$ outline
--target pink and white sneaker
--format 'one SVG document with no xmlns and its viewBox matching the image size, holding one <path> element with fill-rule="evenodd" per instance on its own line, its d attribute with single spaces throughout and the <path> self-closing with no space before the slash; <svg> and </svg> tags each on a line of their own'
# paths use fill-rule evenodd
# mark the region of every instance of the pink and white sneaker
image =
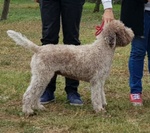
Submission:
<svg viewBox="0 0 150 133">
<path fill-rule="evenodd" d="M 135 94 L 130 94 L 130 101 L 133 105 L 134 106 L 142 106 L 143 104 L 142 99 L 142 95 L 139 93 Z"/>
</svg>

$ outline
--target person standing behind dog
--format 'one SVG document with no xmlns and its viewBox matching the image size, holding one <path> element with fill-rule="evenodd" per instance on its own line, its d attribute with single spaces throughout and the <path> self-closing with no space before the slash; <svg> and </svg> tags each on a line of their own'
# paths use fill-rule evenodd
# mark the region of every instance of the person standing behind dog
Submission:
<svg viewBox="0 0 150 133">
<path fill-rule="evenodd" d="M 60 23 L 60 19 L 61 19 L 63 32 L 63 40 L 64 44 L 69 44 L 80 45 L 79 36 L 79 32 L 80 22 L 83 6 L 85 2 L 85 0 L 34 0 L 39 3 L 40 7 L 41 16 L 42 22 L 42 40 L 41 38 L 42 45 L 53 44 L 58 44 L 59 40 Z M 77 91 L 77 89 L 79 85 L 79 81 L 73 79 L 65 78 L 66 80 L 66 85 L 65 90 L 67 94 L 67 99 L 70 103 L 72 105 L 83 105 L 83 103 L 80 97 L 80 95 Z M 50 102 L 55 100 L 54 91 L 55 93 L 56 85 L 56 81 L 57 75 L 55 74 L 53 78 L 52 78 L 45 91 L 41 97 L 40 101 L 42 104 L 46 104 Z M 112 7 L 111 0 L 102 0 L 103 2 L 104 9 L 103 20 L 106 24 L 107 23 L 113 19 L 114 19 L 114 17 L 112 11 Z"/>
<path fill-rule="evenodd" d="M 134 32 L 135 36 L 132 42 L 131 46 L 131 50 L 129 60 L 129 71 L 130 75 L 129 79 L 130 93 L 130 101 L 133 105 L 134 106 L 140 105 L 141 106 L 143 104 L 142 99 L 142 95 L 141 97 L 142 91 L 142 79 L 143 75 L 144 59 L 147 52 L 148 56 L 148 69 L 150 74 L 150 0 L 122 0 L 121 13 L 121 20 L 126 26 L 131 28 Z M 144 8 L 144 3 L 145 5 L 145 11 Z"/>
</svg>

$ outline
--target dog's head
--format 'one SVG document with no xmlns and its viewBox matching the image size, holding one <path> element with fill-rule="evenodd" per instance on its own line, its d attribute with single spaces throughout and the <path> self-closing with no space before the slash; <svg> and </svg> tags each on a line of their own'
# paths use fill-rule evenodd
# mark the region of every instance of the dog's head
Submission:
<svg viewBox="0 0 150 133">
<path fill-rule="evenodd" d="M 132 40 L 134 36 L 134 35 L 133 31 L 129 28 L 125 26 L 124 25 L 121 21 L 117 20 L 114 20 L 104 26 L 104 28 L 102 32 L 99 36 L 100 36 L 101 34 L 104 39 L 105 43 L 111 45 L 109 46 L 113 48 L 118 47 L 122 47 L 128 45 Z"/>
</svg>

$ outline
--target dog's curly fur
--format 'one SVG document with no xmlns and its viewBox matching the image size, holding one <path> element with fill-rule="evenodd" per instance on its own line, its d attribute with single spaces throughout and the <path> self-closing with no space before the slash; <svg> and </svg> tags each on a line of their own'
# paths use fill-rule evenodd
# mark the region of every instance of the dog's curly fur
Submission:
<svg viewBox="0 0 150 133">
<path fill-rule="evenodd" d="M 107 77 L 108 77 L 114 53 L 116 47 L 121 47 L 125 46 L 130 43 L 134 36 L 132 30 L 124 26 L 124 24 L 118 20 L 114 20 L 106 25 L 101 33 L 101 34 L 97 36 L 97 40 L 93 44 L 89 45 L 73 46 L 75 45 L 48 45 L 40 46 L 36 45 L 24 36 L 17 32 L 10 30 L 7 31 L 7 34 L 19 45 L 21 45 L 34 52 L 31 63 L 31 69 L 32 75 L 31 82 L 29 86 L 23 96 L 23 112 L 28 115 L 32 114 L 34 109 L 38 109 L 43 110 L 45 109 L 43 105 L 41 105 L 39 100 L 49 82 L 54 75 L 54 72 L 70 78 L 81 80 L 85 81 L 90 82 L 91 88 L 91 98 L 94 110 L 98 112 L 104 109 L 103 106 L 107 104 L 106 102 L 104 90 L 104 84 Z"/>
</svg>

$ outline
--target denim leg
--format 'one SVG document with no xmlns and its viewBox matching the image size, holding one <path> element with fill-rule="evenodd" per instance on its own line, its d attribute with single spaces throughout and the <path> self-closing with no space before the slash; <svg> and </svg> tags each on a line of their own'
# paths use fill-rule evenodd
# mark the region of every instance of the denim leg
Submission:
<svg viewBox="0 0 150 133">
<path fill-rule="evenodd" d="M 132 94 L 135 93 L 142 93 L 142 80 L 143 74 L 144 60 L 146 52 L 146 46 L 144 41 L 146 40 L 142 37 L 135 36 L 132 42 L 131 47 L 131 51 L 129 59 L 129 71 L 130 75 L 129 79 L 129 83 L 131 90 L 130 90 Z"/>
<path fill-rule="evenodd" d="M 144 16 L 144 35 L 146 40 L 145 40 L 147 45 L 147 49 L 148 63 L 148 69 L 150 74 L 150 11 L 145 11 Z"/>
<path fill-rule="evenodd" d="M 149 11 L 145 11 L 144 16 L 144 38 L 136 37 L 133 39 L 132 44 L 131 55 L 130 53 L 129 64 L 130 80 L 129 84 L 130 82 L 131 93 L 142 93 L 142 79 L 143 75 L 144 59 L 147 51 L 148 59 L 148 64 L 149 74 L 150 72 L 150 13 Z"/>
</svg>

